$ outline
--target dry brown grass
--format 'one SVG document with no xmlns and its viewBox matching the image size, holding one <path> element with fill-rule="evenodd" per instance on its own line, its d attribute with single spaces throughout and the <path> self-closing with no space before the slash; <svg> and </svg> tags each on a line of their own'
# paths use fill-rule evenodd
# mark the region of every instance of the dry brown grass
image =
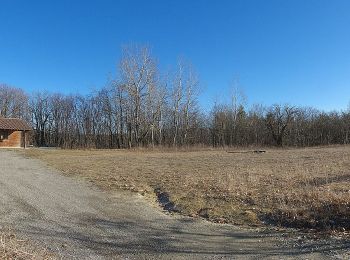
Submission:
<svg viewBox="0 0 350 260">
<path fill-rule="evenodd" d="M 265 222 L 285 226 L 322 229 L 343 229 L 350 230 L 350 146 L 298 149 L 283 149 L 268 150 L 266 154 L 243 153 L 228 153 L 224 151 L 201 151 L 181 152 L 159 151 L 147 152 L 141 151 L 99 150 L 46 150 L 34 149 L 25 151 L 28 156 L 38 158 L 68 175 L 82 177 L 107 190 L 124 189 L 132 190 L 145 194 L 154 194 L 155 189 L 168 194 L 171 200 L 182 214 L 205 217 L 213 221 L 241 224 L 260 225 Z"/>
<path fill-rule="evenodd" d="M 0 259 L 5 260 L 9 260 L 16 259 L 20 260 L 37 259 L 56 259 L 53 255 L 44 249 L 29 243 L 27 240 L 22 240 L 16 237 L 16 235 L 11 231 L 4 231 L 0 230 Z"/>
</svg>

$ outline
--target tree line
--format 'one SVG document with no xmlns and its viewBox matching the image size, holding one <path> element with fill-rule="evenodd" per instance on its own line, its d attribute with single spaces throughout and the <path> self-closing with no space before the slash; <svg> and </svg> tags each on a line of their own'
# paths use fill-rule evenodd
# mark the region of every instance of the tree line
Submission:
<svg viewBox="0 0 350 260">
<path fill-rule="evenodd" d="M 154 58 L 147 47 L 129 46 L 124 49 L 119 63 L 117 77 L 110 80 L 106 86 L 87 95 L 65 95 L 60 93 L 38 92 L 29 94 L 21 89 L 4 84 L 0 84 L 0 117 L 22 118 L 32 123 L 33 129 L 33 144 L 37 146 L 52 146 L 66 148 L 124 148 L 165 146 L 169 147 L 190 146 L 211 146 L 215 147 L 236 146 L 308 146 L 338 144 L 348 144 L 350 136 L 350 111 L 325 112 L 312 108 L 298 107 L 287 105 L 274 105 L 267 107 L 260 105 L 246 106 L 244 96 L 235 89 L 230 95 L 230 103 L 216 102 L 210 112 L 205 112 L 198 105 L 198 97 L 200 93 L 200 84 L 198 75 L 190 64 L 182 61 L 178 62 L 174 71 L 161 74 Z"/>
</svg>

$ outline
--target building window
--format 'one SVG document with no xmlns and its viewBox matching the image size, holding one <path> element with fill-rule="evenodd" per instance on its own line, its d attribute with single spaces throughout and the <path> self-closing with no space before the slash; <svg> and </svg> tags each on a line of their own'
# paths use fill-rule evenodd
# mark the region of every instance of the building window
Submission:
<svg viewBox="0 0 350 260">
<path fill-rule="evenodd" d="M 0 142 L 8 139 L 9 133 L 8 135 L 8 131 L 6 131 L 0 130 Z"/>
</svg>

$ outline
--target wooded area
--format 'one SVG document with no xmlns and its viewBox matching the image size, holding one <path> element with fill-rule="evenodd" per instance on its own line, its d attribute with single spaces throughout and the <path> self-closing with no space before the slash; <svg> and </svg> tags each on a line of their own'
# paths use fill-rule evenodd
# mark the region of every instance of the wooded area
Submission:
<svg viewBox="0 0 350 260">
<path fill-rule="evenodd" d="M 200 93 L 200 81 L 193 67 L 188 63 L 180 61 L 173 73 L 160 73 L 155 59 L 146 47 L 129 46 L 123 49 L 123 54 L 119 63 L 117 77 L 113 79 L 103 88 L 88 95 L 66 95 L 59 93 L 38 92 L 28 94 L 21 89 L 4 84 L 0 85 L 0 116 L 26 119 L 32 123 L 34 130 L 34 144 L 38 146 L 56 146 L 64 148 L 121 148 L 167 146 L 193 146 L 193 145 L 218 147 L 223 146 L 266 146 L 270 145 L 283 146 L 307 146 L 337 144 L 348 144 L 350 129 L 350 111 L 323 112 L 313 108 L 296 107 L 287 105 L 275 105 L 268 107 L 260 105 L 246 106 L 243 95 L 236 91 L 232 91 L 230 104 L 217 102 L 208 114 L 198 106 L 197 99 Z"/>
</svg>

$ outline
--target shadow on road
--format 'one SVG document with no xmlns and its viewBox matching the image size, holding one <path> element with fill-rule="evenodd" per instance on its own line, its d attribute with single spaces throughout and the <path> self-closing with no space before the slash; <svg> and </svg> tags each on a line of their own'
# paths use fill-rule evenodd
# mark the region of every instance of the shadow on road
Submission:
<svg viewBox="0 0 350 260">
<path fill-rule="evenodd" d="M 161 219 L 140 224 L 133 221 L 114 221 L 90 218 L 73 224 L 84 228 L 80 229 L 72 228 L 65 226 L 61 226 L 61 231 L 40 228 L 35 226 L 26 229 L 26 233 L 47 241 L 53 238 L 58 241 L 62 241 L 62 247 L 68 247 L 67 238 L 72 244 L 78 244 L 89 250 L 108 256 L 123 254 L 145 254 L 156 255 L 166 253 L 167 255 L 222 256 L 238 257 L 243 256 L 257 256 L 266 257 L 277 256 L 281 257 L 286 256 L 291 257 L 319 253 L 327 253 L 350 249 L 350 241 L 330 239 L 300 239 L 301 236 L 293 232 L 283 233 L 267 231 L 249 232 L 230 226 L 226 226 L 220 229 L 221 231 L 216 230 L 216 225 L 208 225 L 208 230 L 196 230 L 196 221 L 184 219 L 170 224 Z M 105 235 L 95 235 L 101 233 Z"/>
</svg>

